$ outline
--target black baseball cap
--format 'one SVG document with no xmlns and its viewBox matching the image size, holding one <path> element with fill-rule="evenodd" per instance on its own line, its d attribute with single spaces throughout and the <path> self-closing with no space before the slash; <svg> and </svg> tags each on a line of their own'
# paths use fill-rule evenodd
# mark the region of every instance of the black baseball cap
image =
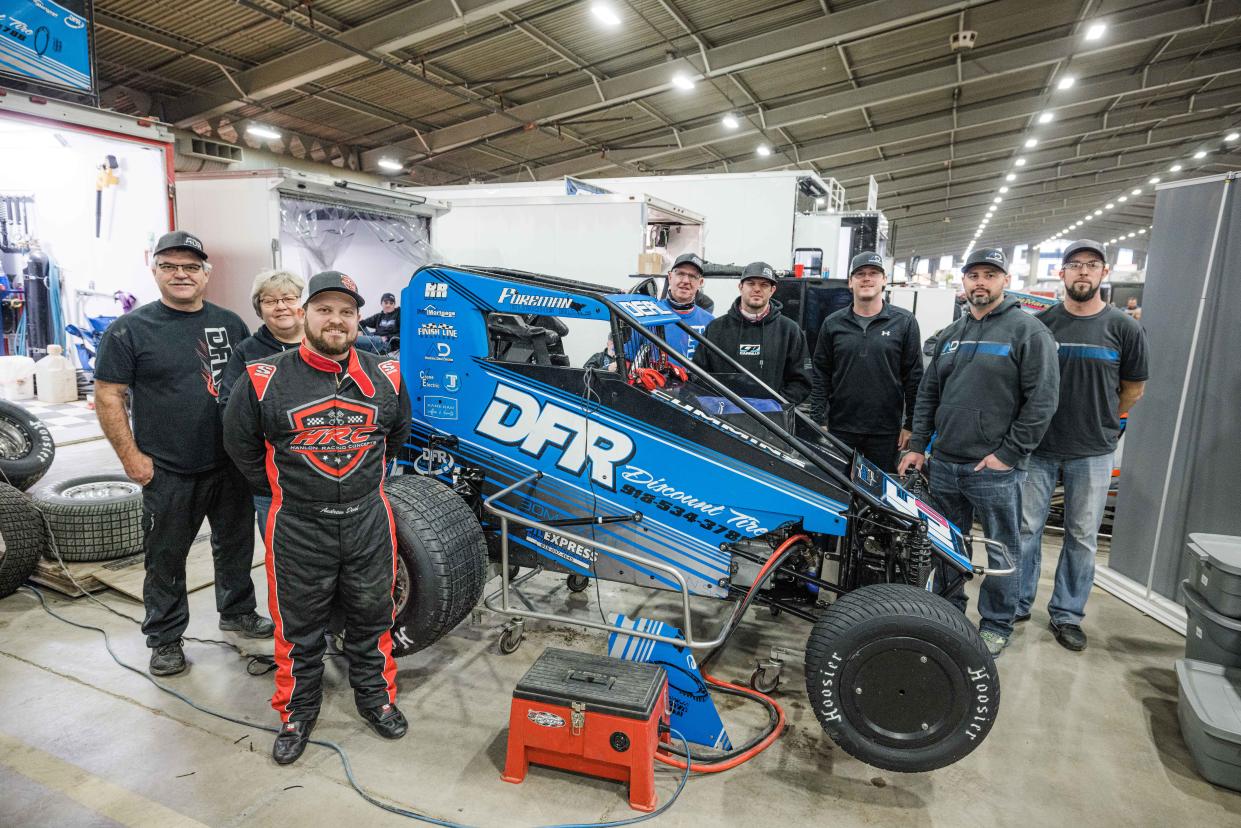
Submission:
<svg viewBox="0 0 1241 828">
<path fill-rule="evenodd" d="M 770 281 L 774 284 L 778 284 L 772 268 L 769 264 L 760 261 L 747 264 L 740 275 L 739 281 L 742 282 L 752 278 L 760 278 Z"/>
<path fill-rule="evenodd" d="M 396 299 L 395 295 L 390 292 L 385 292 L 381 297 L 381 303 L 387 301 L 391 301 L 395 303 Z"/>
<path fill-rule="evenodd" d="M 1070 257 L 1076 253 L 1084 250 L 1096 253 L 1102 261 L 1106 262 L 1106 256 L 1103 249 L 1103 245 L 1096 241 L 1088 239 L 1081 239 L 1071 243 L 1064 251 L 1062 255 L 1062 263 L 1068 261 Z"/>
<path fill-rule="evenodd" d="M 883 258 L 873 251 L 864 251 L 854 256 L 851 261 L 849 276 L 853 275 L 859 269 L 865 267 L 873 267 L 878 269 L 886 274 Z"/>
<path fill-rule="evenodd" d="M 691 265 L 697 269 L 701 276 L 705 271 L 705 264 L 702 258 L 696 254 L 691 252 L 682 254 L 676 258 L 670 271 L 684 264 Z"/>
<path fill-rule="evenodd" d="M 967 273 L 974 265 L 985 264 L 993 266 L 1008 274 L 1007 260 L 1003 251 L 997 248 L 980 248 L 971 252 L 963 265 L 962 272 Z"/>
<path fill-rule="evenodd" d="M 201 240 L 195 236 L 185 231 L 177 230 L 162 235 L 156 243 L 153 255 L 176 249 L 184 249 L 194 253 L 204 260 L 208 258 Z"/>
<path fill-rule="evenodd" d="M 329 291 L 345 293 L 354 299 L 358 308 L 364 307 L 364 300 L 358 291 L 357 286 L 352 278 L 338 271 L 326 271 L 318 273 L 311 277 L 308 288 L 307 303 L 318 294 Z"/>
</svg>

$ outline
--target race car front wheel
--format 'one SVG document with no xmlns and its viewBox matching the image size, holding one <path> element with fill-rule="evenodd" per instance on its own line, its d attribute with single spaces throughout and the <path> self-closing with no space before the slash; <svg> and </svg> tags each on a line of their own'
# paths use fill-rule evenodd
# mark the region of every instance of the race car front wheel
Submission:
<svg viewBox="0 0 1241 828">
<path fill-rule="evenodd" d="M 837 599 L 814 625 L 807 644 L 806 677 L 809 701 L 826 733 L 847 753 L 875 767 L 898 772 L 918 772 L 938 769 L 961 759 L 983 742 L 999 710 L 1000 686 L 994 662 L 976 630 L 962 613 L 942 598 L 907 584 L 879 584 L 862 587 Z"/>
<path fill-rule="evenodd" d="M 480 600 L 486 578 L 487 548 L 481 527 L 474 513 L 460 496 L 436 479 L 417 475 L 402 475 L 385 480 L 384 487 L 395 521 L 398 544 L 398 569 L 394 588 L 395 618 L 392 630 L 393 655 L 397 657 L 420 651 L 434 643 L 460 623 Z"/>
</svg>

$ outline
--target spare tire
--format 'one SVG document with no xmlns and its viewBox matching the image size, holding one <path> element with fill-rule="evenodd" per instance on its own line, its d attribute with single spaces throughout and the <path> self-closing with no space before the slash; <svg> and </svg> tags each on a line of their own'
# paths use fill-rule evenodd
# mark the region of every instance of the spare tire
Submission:
<svg viewBox="0 0 1241 828">
<path fill-rule="evenodd" d="M 906 583 L 863 586 L 838 598 L 815 623 L 807 643 L 805 675 L 809 700 L 821 725 L 837 745 L 862 762 L 890 771 L 917 772 L 939 769 L 966 756 L 985 739 L 998 713 L 1001 689 L 994 661 L 973 625 L 949 601 Z"/>
<path fill-rule="evenodd" d="M 42 421 L 19 406 L 5 401 L 0 401 L 0 474 L 5 481 L 21 491 L 26 491 L 43 476 L 53 461 L 55 452 L 54 443 L 49 431 Z"/>
<path fill-rule="evenodd" d="M 84 562 L 110 560 L 141 552 L 143 547 L 142 506 L 142 488 L 120 473 L 75 477 L 42 487 L 34 495 L 35 505 L 46 518 L 56 548 L 64 562 Z M 49 545 L 46 555 L 52 559 L 56 558 Z"/>
<path fill-rule="evenodd" d="M 395 612 L 392 634 L 394 656 L 408 655 L 428 647 L 458 625 L 480 601 L 486 577 L 487 547 L 478 518 L 461 497 L 438 480 L 418 475 L 403 475 L 385 480 L 384 487 L 394 517 L 398 542 L 398 568 L 394 590 Z"/>
<path fill-rule="evenodd" d="M 29 498 L 12 486 L 0 483 L 0 599 L 16 590 L 35 571 L 44 542 L 44 527 L 39 513 Z"/>
</svg>

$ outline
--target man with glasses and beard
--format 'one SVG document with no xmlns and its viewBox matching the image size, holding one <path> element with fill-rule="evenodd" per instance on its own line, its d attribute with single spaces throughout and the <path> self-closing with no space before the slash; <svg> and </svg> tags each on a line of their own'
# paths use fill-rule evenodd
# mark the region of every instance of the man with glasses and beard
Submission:
<svg viewBox="0 0 1241 828">
<path fill-rule="evenodd" d="M 297 348 L 251 363 L 233 391 L 225 413 L 225 447 L 254 490 L 272 497 L 265 534 L 269 605 L 275 625 L 276 690 L 271 700 L 283 723 L 273 746 L 273 757 L 280 765 L 295 762 L 305 749 L 321 705 L 325 635 L 333 605 L 341 607 L 345 617 L 345 651 L 357 710 L 382 738 L 397 739 L 405 735 L 408 723 L 396 706 L 395 665 L 392 655 L 393 583 L 397 565 L 394 521 L 382 487 L 386 463 L 396 456 L 409 432 L 411 411 L 397 361 L 356 350 L 360 309 L 364 302 L 353 279 L 332 270 L 312 276 L 304 309 L 304 342 Z"/>
<path fill-rule="evenodd" d="M 185 571 L 189 550 L 205 518 L 210 521 L 219 628 L 251 638 L 271 638 L 273 623 L 257 614 L 251 567 L 254 550 L 253 509 L 246 486 L 224 452 L 217 397 L 223 372 L 237 344 L 250 335 L 238 315 L 204 300 L 211 269 L 202 241 L 189 232 L 175 231 L 163 235 L 154 246 L 152 270 L 161 297 L 119 318 L 108 329 L 100 342 L 95 373 L 96 408 L 100 425 L 122 463 L 127 476 L 142 487 L 144 541 L 143 629 L 150 652 L 149 672 L 158 676 L 174 675 L 188 668 L 181 640 L 190 620 Z M 131 399 L 132 415 L 126 411 L 126 393 Z"/>
<path fill-rule="evenodd" d="M 1051 630 L 1059 644 L 1072 651 L 1084 650 L 1088 639 L 1080 624 L 1093 582 L 1097 535 L 1105 508 L 1113 467 L 1113 454 L 1121 432 L 1120 419 L 1142 396 L 1148 375 L 1148 347 L 1144 333 L 1134 319 L 1104 301 L 1098 293 L 1109 272 L 1101 243 L 1083 238 L 1065 248 L 1060 276 L 1066 288 L 1063 302 L 1040 313 L 1037 318 L 1050 329 L 1057 342 L 1060 371 L 1060 404 L 1045 435 L 1030 459 L 1023 491 L 1021 594 L 1018 602 L 1016 621 L 1028 620 L 1036 595 L 1040 573 L 1042 536 L 1057 478 L 1064 479 L 1064 536 L 1049 607 Z"/>
</svg>

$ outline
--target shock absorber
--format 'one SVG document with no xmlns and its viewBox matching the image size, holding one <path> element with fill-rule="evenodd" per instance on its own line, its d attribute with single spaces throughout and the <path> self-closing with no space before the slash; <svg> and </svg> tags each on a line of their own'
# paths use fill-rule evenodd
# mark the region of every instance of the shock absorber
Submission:
<svg viewBox="0 0 1241 828">
<path fill-rule="evenodd" d="M 932 564 L 932 547 L 928 537 L 926 525 L 923 521 L 919 520 L 911 533 L 907 536 L 908 564 L 906 568 L 906 582 L 912 585 L 920 587 L 924 585 L 927 574 Z"/>
</svg>

